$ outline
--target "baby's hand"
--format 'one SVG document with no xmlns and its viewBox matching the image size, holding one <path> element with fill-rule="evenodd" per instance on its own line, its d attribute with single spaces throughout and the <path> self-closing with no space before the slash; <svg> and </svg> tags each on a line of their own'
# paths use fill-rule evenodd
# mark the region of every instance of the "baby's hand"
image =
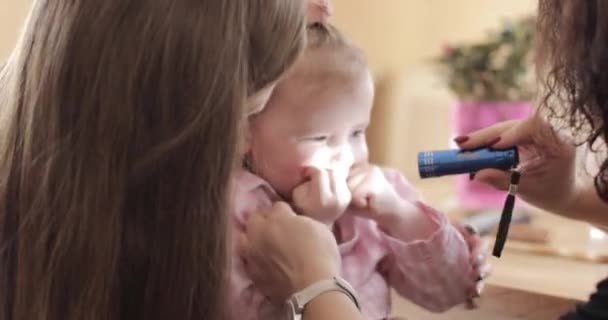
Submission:
<svg viewBox="0 0 608 320">
<path fill-rule="evenodd" d="M 307 169 L 306 175 L 308 176 L 309 180 L 296 187 L 292 194 L 293 205 L 298 212 L 304 215 L 326 224 L 330 225 L 342 215 L 351 201 L 351 194 L 346 183 L 346 176 L 336 171 L 311 167 Z"/>
<path fill-rule="evenodd" d="M 472 277 L 476 283 L 475 287 L 469 292 L 467 292 L 470 298 L 467 302 L 467 307 L 472 308 L 477 307 L 474 299 L 480 296 L 484 286 L 484 282 L 491 272 L 491 265 L 487 262 L 488 242 L 482 240 L 479 236 L 477 232 L 473 227 L 459 223 L 455 223 L 454 227 L 460 232 L 468 246 L 471 257 L 472 273 Z"/>
<path fill-rule="evenodd" d="M 388 215 L 398 214 L 403 201 L 391 184 L 388 181 L 379 167 L 372 165 L 366 165 L 352 170 L 348 179 L 348 186 L 352 194 L 351 207 L 358 213 L 371 219 L 378 220 Z"/>
<path fill-rule="evenodd" d="M 405 241 L 409 241 L 426 238 L 436 228 L 435 224 L 422 212 L 417 203 L 409 201 L 401 197 L 397 191 L 387 179 L 382 171 L 378 166 L 368 165 L 360 168 L 353 169 L 348 180 L 348 185 L 351 191 L 352 195 L 351 209 L 353 214 L 376 221 L 379 227 L 391 236 Z"/>
</svg>

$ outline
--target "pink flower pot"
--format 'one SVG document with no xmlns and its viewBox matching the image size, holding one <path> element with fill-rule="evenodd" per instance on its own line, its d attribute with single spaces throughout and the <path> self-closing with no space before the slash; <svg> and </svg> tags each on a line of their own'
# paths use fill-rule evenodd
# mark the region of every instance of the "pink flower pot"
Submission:
<svg viewBox="0 0 608 320">
<path fill-rule="evenodd" d="M 532 107 L 529 102 L 460 102 L 452 105 L 451 110 L 452 131 L 455 136 L 465 135 L 469 133 L 486 127 L 501 121 L 526 118 L 530 114 Z M 470 182 L 468 176 L 460 176 L 455 177 L 456 189 L 459 205 L 465 209 L 476 210 L 493 209 L 502 208 L 506 196 L 505 192 L 496 190 L 488 186 L 478 182 Z"/>
</svg>

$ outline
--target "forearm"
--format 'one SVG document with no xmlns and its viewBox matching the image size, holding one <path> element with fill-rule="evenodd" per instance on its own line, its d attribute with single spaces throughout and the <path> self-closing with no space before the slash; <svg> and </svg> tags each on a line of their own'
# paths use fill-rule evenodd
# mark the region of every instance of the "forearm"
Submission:
<svg viewBox="0 0 608 320">
<path fill-rule="evenodd" d="M 320 295 L 309 303 L 304 310 L 303 319 L 306 320 L 364 320 L 362 315 L 353 302 L 346 294 L 336 291 L 329 291 Z"/>
<path fill-rule="evenodd" d="M 403 297 L 432 312 L 442 312 L 458 304 L 465 302 L 476 288 L 476 284 L 479 273 L 475 269 L 471 253 L 465 240 L 456 229 L 450 225 L 445 225 L 430 238 L 425 241 L 418 241 L 411 243 L 402 242 L 392 237 L 385 238 L 389 251 L 389 256 L 381 263 L 380 270 L 384 270 L 387 282 Z"/>
<path fill-rule="evenodd" d="M 608 227 L 608 204 L 601 199 L 597 193 L 592 181 L 587 181 L 582 183 L 569 205 L 555 211 L 559 214 L 569 218 L 580 220 L 606 228 Z"/>
<path fill-rule="evenodd" d="M 407 241 L 426 240 L 432 235 L 441 227 L 440 223 L 432 218 L 421 208 L 422 204 L 418 203 L 412 204 L 403 200 L 394 213 L 384 215 L 377 221 L 380 228 L 389 235 L 402 241 Z"/>
</svg>

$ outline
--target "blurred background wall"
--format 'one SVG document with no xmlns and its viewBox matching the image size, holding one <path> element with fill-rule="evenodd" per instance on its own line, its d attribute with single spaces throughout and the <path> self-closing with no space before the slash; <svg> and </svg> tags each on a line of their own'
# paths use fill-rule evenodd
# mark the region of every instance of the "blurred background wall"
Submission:
<svg viewBox="0 0 608 320">
<path fill-rule="evenodd" d="M 18 35 L 30 5 L 30 1 L 26 0 L 0 0 L 0 61 L 4 61 L 15 44 Z"/>
<path fill-rule="evenodd" d="M 407 67 L 427 60 L 439 52 L 444 44 L 479 39 L 488 29 L 498 27 L 504 18 L 517 17 L 535 12 L 537 3 L 535 0 L 459 0 L 455 1 L 445 0 L 334 0 L 334 22 L 346 33 L 365 49 L 373 69 L 379 72 L 390 69 Z"/>
</svg>

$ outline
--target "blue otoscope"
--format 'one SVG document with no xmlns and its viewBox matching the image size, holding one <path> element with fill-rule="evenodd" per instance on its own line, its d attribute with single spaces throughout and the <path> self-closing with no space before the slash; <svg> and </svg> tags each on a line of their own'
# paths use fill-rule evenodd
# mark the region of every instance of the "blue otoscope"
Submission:
<svg viewBox="0 0 608 320">
<path fill-rule="evenodd" d="M 421 178 L 428 178 L 477 172 L 483 169 L 493 169 L 508 170 L 516 167 L 519 161 L 519 156 L 516 148 L 501 150 L 486 148 L 468 151 L 462 150 L 448 150 L 420 152 L 418 155 L 418 161 L 419 173 Z"/>
<path fill-rule="evenodd" d="M 493 251 L 493 256 L 500 257 L 506 241 L 515 201 L 515 197 L 520 178 L 520 173 L 516 168 L 519 163 L 519 155 L 516 148 L 501 150 L 486 148 L 474 150 L 448 150 L 419 152 L 418 157 L 419 174 L 421 178 L 440 177 L 440 176 L 473 173 L 485 169 L 489 169 L 512 170 L 510 186 L 501 217 Z"/>
</svg>

